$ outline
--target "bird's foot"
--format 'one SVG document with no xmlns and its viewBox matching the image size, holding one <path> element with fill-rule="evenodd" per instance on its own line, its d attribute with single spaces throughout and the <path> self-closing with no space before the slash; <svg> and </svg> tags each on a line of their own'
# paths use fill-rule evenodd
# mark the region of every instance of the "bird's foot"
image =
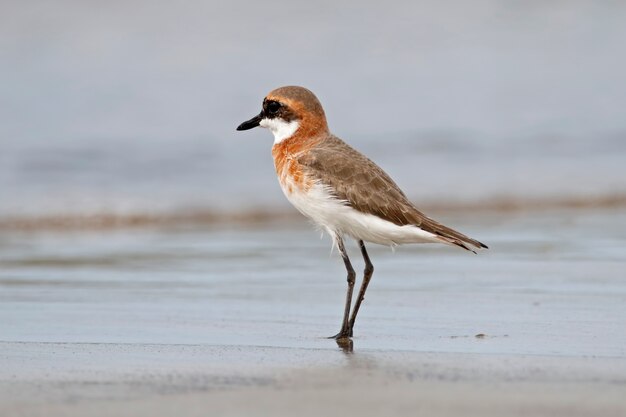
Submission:
<svg viewBox="0 0 626 417">
<path fill-rule="evenodd" d="M 352 329 L 342 329 L 339 333 L 335 335 L 327 338 L 330 339 L 334 339 L 336 342 L 338 347 L 342 349 L 344 353 L 353 353 L 353 342 L 351 338 L 353 334 Z"/>
<path fill-rule="evenodd" d="M 353 332 L 352 329 L 342 329 L 340 332 L 333 336 L 328 337 L 328 339 L 333 339 L 338 340 L 345 339 L 349 339 L 353 336 Z"/>
</svg>

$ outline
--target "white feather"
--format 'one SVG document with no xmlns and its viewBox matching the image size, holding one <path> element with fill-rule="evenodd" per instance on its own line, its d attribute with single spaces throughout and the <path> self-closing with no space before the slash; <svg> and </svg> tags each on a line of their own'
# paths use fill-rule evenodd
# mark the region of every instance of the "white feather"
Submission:
<svg viewBox="0 0 626 417">
<path fill-rule="evenodd" d="M 320 183 L 316 183 L 306 191 L 300 190 L 296 184 L 286 175 L 285 182 L 281 181 L 281 188 L 288 199 L 299 211 L 328 232 L 334 241 L 337 234 L 350 236 L 354 238 L 379 244 L 392 246 L 408 243 L 444 243 L 435 235 L 412 225 L 400 226 L 371 214 L 363 213 L 347 205 L 345 201 L 336 198 L 328 188 Z"/>
<path fill-rule="evenodd" d="M 275 118 L 271 119 L 267 118 L 263 118 L 259 124 L 262 127 L 267 128 L 273 133 L 274 137 L 274 144 L 277 144 L 290 137 L 296 132 L 299 127 L 299 123 L 296 121 L 287 122 L 280 118 Z"/>
</svg>

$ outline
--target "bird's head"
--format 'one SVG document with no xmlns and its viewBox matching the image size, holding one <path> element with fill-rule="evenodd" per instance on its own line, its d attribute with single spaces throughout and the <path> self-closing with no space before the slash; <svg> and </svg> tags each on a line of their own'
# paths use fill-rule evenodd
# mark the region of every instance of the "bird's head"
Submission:
<svg viewBox="0 0 626 417">
<path fill-rule="evenodd" d="M 251 119 L 240 124 L 236 130 L 248 130 L 258 126 L 267 128 L 274 134 L 275 144 L 298 135 L 306 138 L 329 132 L 324 111 L 317 97 L 308 89 L 296 86 L 287 86 L 278 88 L 270 92 L 263 100 L 261 113 Z"/>
</svg>

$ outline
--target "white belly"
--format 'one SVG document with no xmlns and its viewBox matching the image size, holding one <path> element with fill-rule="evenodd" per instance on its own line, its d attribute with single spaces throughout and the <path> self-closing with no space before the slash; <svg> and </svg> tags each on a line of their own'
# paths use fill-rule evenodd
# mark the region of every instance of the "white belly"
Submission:
<svg viewBox="0 0 626 417">
<path fill-rule="evenodd" d="M 347 235 L 356 239 L 386 245 L 395 245 L 409 243 L 444 243 L 435 235 L 412 225 L 400 226 L 370 214 L 360 212 L 349 206 L 346 202 L 333 197 L 332 193 L 322 184 L 315 184 L 306 192 L 300 189 L 287 178 L 284 182 L 280 181 L 281 187 L 287 198 L 293 206 L 319 226 L 323 228 L 335 239 L 336 235 Z"/>
</svg>

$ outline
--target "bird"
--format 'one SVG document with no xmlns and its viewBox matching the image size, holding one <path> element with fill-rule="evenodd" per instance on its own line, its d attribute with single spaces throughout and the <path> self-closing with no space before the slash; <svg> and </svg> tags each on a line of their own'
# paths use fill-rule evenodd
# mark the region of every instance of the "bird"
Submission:
<svg viewBox="0 0 626 417">
<path fill-rule="evenodd" d="M 323 107 L 313 92 L 301 86 L 283 86 L 273 90 L 263 99 L 261 113 L 237 126 L 237 131 L 243 131 L 258 127 L 268 128 L 274 136 L 272 155 L 280 186 L 287 199 L 298 210 L 331 236 L 333 247 L 338 249 L 346 269 L 348 286 L 340 331 L 330 338 L 338 340 L 352 340 L 355 321 L 374 271 L 373 265 L 365 246 L 365 242 L 390 246 L 413 243 L 441 243 L 461 248 L 475 253 L 480 249 L 488 249 L 486 245 L 432 219 L 419 211 L 385 171 L 364 155 L 330 132 Z M 345 236 L 357 240 L 365 265 L 363 278 L 356 301 L 352 308 L 353 292 L 356 280 L 356 274 L 347 253 L 344 242 Z"/>
</svg>

